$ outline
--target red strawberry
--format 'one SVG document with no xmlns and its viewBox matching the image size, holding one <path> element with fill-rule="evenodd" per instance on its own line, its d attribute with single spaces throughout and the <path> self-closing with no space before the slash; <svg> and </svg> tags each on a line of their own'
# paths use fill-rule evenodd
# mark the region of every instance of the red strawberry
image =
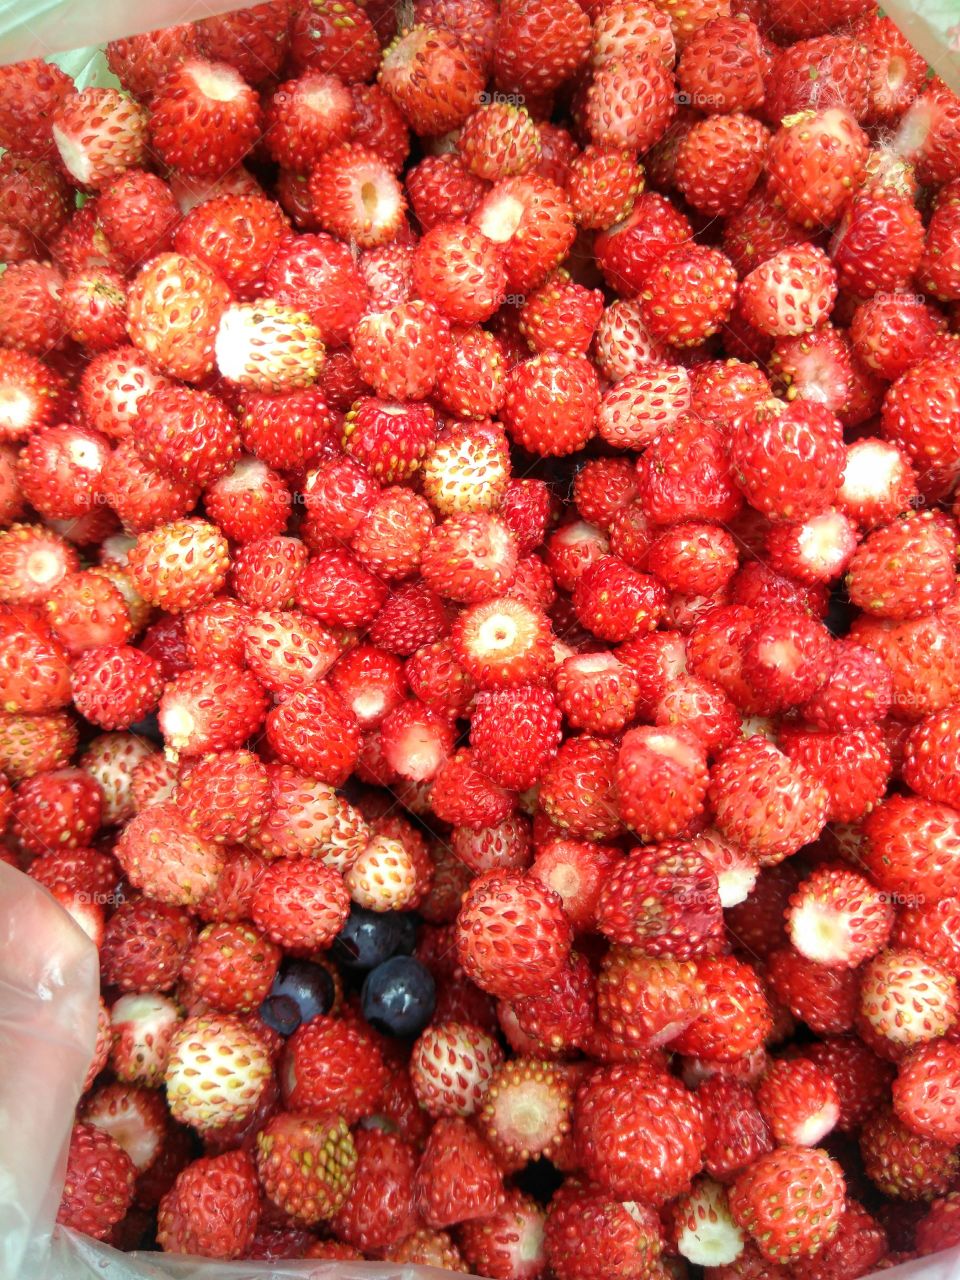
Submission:
<svg viewBox="0 0 960 1280">
<path fill-rule="evenodd" d="M 386 1082 L 386 1070 L 379 1051 L 369 1035 L 354 1028 L 347 1022 L 325 1015 L 321 1015 L 300 1026 L 288 1040 L 279 1073 L 286 1104 L 297 1111 L 319 1116 L 333 1112 L 340 1112 L 352 1123 L 363 1116 L 373 1113 Z"/>
<path fill-rule="evenodd" d="M 411 1057 L 410 1074 L 418 1101 L 431 1115 L 471 1115 L 478 1109 L 495 1070 L 504 1057 L 496 1041 L 472 1024 L 452 1021 L 436 1021 L 422 1033 L 415 1045 Z"/>
<path fill-rule="evenodd" d="M 729 1202 L 735 1221 L 749 1233 L 765 1258 L 785 1263 L 818 1252 L 837 1232 L 845 1201 L 845 1185 L 841 1167 L 823 1151 L 788 1146 L 762 1156 L 736 1179 L 729 1193 Z"/>
<path fill-rule="evenodd" d="M 91 87 L 63 99 L 53 117 L 52 134 L 64 165 L 71 177 L 80 185 L 97 190 L 105 186 L 126 169 L 140 165 L 145 157 L 147 118 L 145 110 L 115 89 Z"/>
<path fill-rule="evenodd" d="M 465 898 L 457 923 L 457 947 L 461 962 L 469 976 L 482 988 L 505 999 L 524 994 L 534 994 L 545 987 L 560 971 L 570 948 L 571 930 L 558 896 L 537 881 L 518 872 L 489 871 L 478 877 Z"/>
<path fill-rule="evenodd" d="M 686 1055 L 719 1060 L 723 1062 L 736 1061 L 762 1044 L 771 1026 L 770 1008 L 759 979 L 750 965 L 731 956 L 707 956 L 696 959 L 697 976 L 703 988 L 703 1012 L 673 1043 L 676 1050 Z"/>
<path fill-rule="evenodd" d="M 477 204 L 468 220 L 489 239 L 503 247 L 508 284 L 514 290 L 523 293 L 541 284 L 554 269 L 559 266 L 572 246 L 575 236 L 573 213 L 569 200 L 561 188 L 551 181 L 532 173 L 500 180 Z"/>
<path fill-rule="evenodd" d="M 241 162 L 258 137 L 260 126 L 260 108 L 257 94 L 228 63 L 188 59 L 180 63 L 161 84 L 151 103 L 151 135 L 153 146 L 165 163 L 193 177 L 219 177 Z"/>
<path fill-rule="evenodd" d="M 240 1150 L 193 1161 L 177 1177 L 173 1185 L 160 1202 L 158 1213 L 158 1242 L 165 1251 L 226 1259 L 246 1256 L 253 1239 L 259 1214 L 259 1191 L 254 1163 L 248 1154 Z M 231 1213 L 224 1216 L 219 1207 L 225 1200 L 231 1204 Z"/>
<path fill-rule="evenodd" d="M 902 1201 L 929 1200 L 944 1193 L 954 1180 L 960 1167 L 960 1158 L 955 1147 L 932 1138 L 921 1137 L 901 1122 L 890 1109 L 880 1108 L 866 1119 L 860 1133 L 859 1143 L 864 1169 L 871 1182 L 884 1194 L 895 1198 L 899 1208 Z"/>
<path fill-rule="evenodd" d="M 577 4 L 567 0 L 555 6 L 540 0 L 511 0 L 501 11 L 494 54 L 494 75 L 497 86 L 507 91 L 533 97 L 556 88 L 571 76 L 586 61 L 590 42 L 590 23 Z"/>
<path fill-rule="evenodd" d="M 811 114 L 802 113 L 799 120 L 783 125 L 772 140 L 768 156 L 771 190 L 781 200 L 788 215 L 802 226 L 830 225 L 835 222 L 863 169 L 867 152 L 866 137 L 850 113 L 841 107 L 831 107 Z"/>
<path fill-rule="evenodd" d="M 72 1129 L 63 1190 L 57 1214 L 57 1222 L 98 1239 L 104 1239 L 125 1214 L 133 1201 L 135 1170 L 132 1161 L 116 1140 L 106 1132 L 89 1124 L 77 1122 Z"/>
<path fill-rule="evenodd" d="M 585 117 L 591 139 L 596 145 L 623 149 L 633 152 L 646 151 L 662 137 L 676 110 L 672 80 L 659 55 L 646 51 L 638 51 L 601 67 L 595 71 L 586 96 Z"/>
<path fill-rule="evenodd" d="M 550 1267 L 557 1280 L 587 1280 L 601 1268 L 603 1274 L 641 1277 L 655 1274 L 662 1247 L 662 1230 L 658 1215 L 643 1202 L 630 1202 L 631 1206 L 612 1195 L 585 1187 L 572 1180 L 560 1188 L 551 1201 L 545 1225 L 545 1248 Z"/>
<path fill-rule="evenodd" d="M 416 1158 L 412 1146 L 398 1135 L 374 1129 L 358 1131 L 354 1140 L 357 1156 L 357 1165 L 352 1185 L 345 1201 L 330 1223 L 338 1238 L 368 1252 L 386 1249 L 407 1238 L 416 1221 L 413 1192 Z"/>
<path fill-rule="evenodd" d="M 268 1199 L 280 1209 L 310 1225 L 330 1217 L 342 1206 L 350 1190 L 357 1162 L 356 1149 L 344 1119 L 340 1116 L 313 1119 L 307 1116 L 281 1112 L 269 1120 L 257 1136 L 256 1163 L 261 1186 Z"/>
<path fill-rule="evenodd" d="M 617 1196 L 662 1203 L 685 1189 L 702 1164 L 704 1138 L 699 1104 L 681 1083 L 649 1066 L 623 1065 L 596 1069 L 578 1090 L 575 1107 L 575 1134 L 578 1154 L 588 1177 Z"/>
<path fill-rule="evenodd" d="M 487 1217 L 501 1206 L 504 1194 L 501 1176 L 490 1148 L 465 1120 L 459 1117 L 443 1117 L 437 1121 L 429 1137 L 418 1167 L 414 1186 L 417 1206 L 424 1221 L 436 1228 Z"/>
<path fill-rule="evenodd" d="M 40 58 L 4 65 L 0 77 L 0 146 L 37 159 L 51 156 L 54 150 L 50 123 L 58 107 L 73 91 L 73 85 L 69 77 L 57 66 Z"/>
<path fill-rule="evenodd" d="M 214 339 L 221 315 L 231 298 L 230 290 L 205 264 L 184 255 L 164 253 L 150 260 L 133 279 L 128 295 L 127 325 L 132 342 L 165 373 L 191 381 L 201 381 L 214 368 Z"/>
</svg>

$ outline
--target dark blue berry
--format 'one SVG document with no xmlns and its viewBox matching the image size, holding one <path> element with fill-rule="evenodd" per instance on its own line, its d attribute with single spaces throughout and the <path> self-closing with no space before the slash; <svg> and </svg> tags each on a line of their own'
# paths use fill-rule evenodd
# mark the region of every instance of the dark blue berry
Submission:
<svg viewBox="0 0 960 1280">
<path fill-rule="evenodd" d="M 402 1037 L 414 1036 L 420 1033 L 430 1020 L 435 1006 L 436 992 L 434 979 L 428 969 L 416 958 L 407 956 L 395 956 L 371 971 L 364 982 L 361 995 L 363 1017 L 376 1029 L 386 1034 Z"/>
<path fill-rule="evenodd" d="M 333 945 L 332 956 L 346 968 L 363 971 L 373 969 L 395 954 L 401 941 L 401 915 L 392 912 L 378 913 L 353 905 L 349 916 Z"/>
<path fill-rule="evenodd" d="M 299 1007 L 297 1003 L 292 997 L 285 995 L 269 995 L 264 999 L 259 1008 L 260 1015 L 264 1022 L 282 1036 L 289 1036 L 298 1028 L 302 1021 Z"/>
<path fill-rule="evenodd" d="M 394 954 L 411 955 L 415 950 L 417 938 L 417 918 L 409 913 L 396 913 L 396 918 L 398 933 L 398 941 Z"/>
<path fill-rule="evenodd" d="M 329 1011 L 333 1004 L 335 992 L 333 979 L 325 967 L 307 961 L 294 959 L 285 962 L 278 971 L 268 995 L 260 1006 L 260 1014 L 267 1023 L 282 1035 L 290 1035 L 300 1024 Z"/>
</svg>

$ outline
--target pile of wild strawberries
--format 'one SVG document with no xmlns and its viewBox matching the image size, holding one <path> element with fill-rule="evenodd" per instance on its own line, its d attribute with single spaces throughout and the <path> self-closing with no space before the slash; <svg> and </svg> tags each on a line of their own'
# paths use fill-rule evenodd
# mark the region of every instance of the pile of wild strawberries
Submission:
<svg viewBox="0 0 960 1280">
<path fill-rule="evenodd" d="M 99 946 L 102 980 L 99 1040 L 72 1136 L 60 1222 L 115 1244 L 223 1258 L 387 1259 L 510 1280 L 708 1280 L 848 1280 L 960 1241 L 960 498 L 960 101 L 868 0 L 430 0 L 399 16 L 391 0 L 282 0 L 108 45 L 120 89 L 83 89 L 39 59 L 0 70 L 0 679 L 3 859 L 45 885 Z"/>
</svg>

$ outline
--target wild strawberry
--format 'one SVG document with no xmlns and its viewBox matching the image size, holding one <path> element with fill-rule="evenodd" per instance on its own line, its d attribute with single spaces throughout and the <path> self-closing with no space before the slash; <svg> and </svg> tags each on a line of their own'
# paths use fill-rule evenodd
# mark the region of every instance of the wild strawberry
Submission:
<svg viewBox="0 0 960 1280">
<path fill-rule="evenodd" d="M 836 274 L 831 263 L 822 250 L 812 245 L 799 244 L 781 249 L 767 257 L 746 275 L 739 288 L 738 305 L 742 316 L 760 332 L 775 337 L 802 334 L 814 329 L 829 313 L 836 297 Z"/>
<path fill-rule="evenodd" d="M 840 488 L 837 494 L 838 505 L 852 519 L 867 528 L 883 523 L 908 510 L 917 496 L 916 477 L 905 453 L 899 446 L 867 436 L 846 446 L 846 459 Z"/>
<path fill-rule="evenodd" d="M 682 246 L 669 250 L 645 279 L 640 297 L 643 321 L 654 338 L 681 347 L 697 345 L 716 332 L 731 310 L 736 290 L 736 277 L 732 264 L 720 251 L 698 246 Z"/>
<path fill-rule="evenodd" d="M 674 1043 L 674 1048 L 685 1055 L 717 1059 L 725 1062 L 738 1060 L 764 1042 L 771 1026 L 771 1012 L 758 977 L 750 966 L 730 956 L 708 956 L 696 958 L 697 976 L 704 994 L 701 1014 L 681 1034 Z"/>
<path fill-rule="evenodd" d="M 86 570 L 64 577 L 51 592 L 46 603 L 46 617 L 55 637 L 66 649 L 75 654 L 98 645 L 122 645 L 129 639 L 133 628 L 126 600 L 117 586 L 102 574 Z"/>
<path fill-rule="evenodd" d="M 890 1109 L 880 1108 L 866 1119 L 860 1132 L 859 1143 L 864 1169 L 871 1182 L 884 1194 L 900 1201 L 929 1200 L 945 1192 L 956 1176 L 960 1162 L 955 1146 L 934 1139 L 920 1136 L 901 1122 Z"/>
<path fill-rule="evenodd" d="M 314 215 L 322 228 L 343 239 L 353 240 L 362 248 L 370 248 L 393 241 L 402 223 L 405 207 L 403 194 L 395 176 L 377 153 L 355 144 L 347 144 L 325 151 L 308 180 Z"/>
<path fill-rule="evenodd" d="M 424 645 L 432 643 L 446 635 L 450 629 L 450 622 L 441 599 L 422 582 L 404 585 L 393 591 L 371 627 L 369 637 L 372 642 L 390 652 L 408 656 Z"/>
<path fill-rule="evenodd" d="M 206 667 L 197 667 L 183 673 L 168 683 L 160 700 L 158 722 L 168 748 L 184 756 L 202 755 L 212 751 L 227 751 L 239 748 L 263 723 L 266 701 L 262 688 L 250 673 L 230 663 L 218 662 Z"/>
<path fill-rule="evenodd" d="M 595 70 L 586 98 L 586 121 L 591 139 L 596 145 L 641 152 L 647 150 L 662 137 L 676 110 L 671 77 L 658 54 L 640 50 Z"/>
<path fill-rule="evenodd" d="M 418 26 L 404 32 L 384 51 L 377 80 L 405 115 L 415 133 L 431 135 L 443 133 L 462 124 L 469 114 L 483 83 L 482 73 L 472 57 L 447 30 L 437 27 Z"/>
<path fill-rule="evenodd" d="M 266 716 L 266 736 L 278 758 L 321 780 L 341 786 L 353 768 L 359 743 L 359 728 L 355 718 L 332 688 L 323 682 L 318 682 L 305 689 L 291 693 Z"/>
<path fill-rule="evenodd" d="M 601 890 L 597 904 L 596 924 L 599 931 L 616 942 L 654 956 L 666 955 L 679 960 L 714 949 L 719 938 L 721 916 L 716 876 L 705 860 L 690 847 L 678 842 L 637 851 L 614 868 Z M 653 896 L 660 900 L 660 910 L 650 911 L 647 905 Z"/>
<path fill-rule="evenodd" d="M 270 790 L 268 775 L 257 757 L 251 752 L 236 750 L 205 756 L 181 772 L 179 793 L 187 809 L 187 821 L 204 837 L 225 842 L 240 843 L 259 825 Z"/>
<path fill-rule="evenodd" d="M 457 924 L 457 947 L 461 962 L 469 976 L 482 988 L 506 999 L 525 994 L 534 994 L 548 984 L 562 967 L 570 947 L 571 931 L 558 896 L 539 882 L 518 872 L 486 872 L 475 880 L 463 903 Z"/>
<path fill-rule="evenodd" d="M 109 452 L 109 443 L 101 433 L 80 426 L 64 425 L 45 428 L 33 434 L 18 456 L 16 470 L 18 484 L 29 502 L 47 519 L 66 519 L 80 515 L 94 504 L 100 495 L 100 481 Z"/>
<path fill-rule="evenodd" d="M 130 1207 L 134 1195 L 135 1168 L 127 1153 L 109 1133 L 88 1123 L 76 1122 L 72 1128 L 63 1189 L 57 1215 L 57 1222 L 98 1239 L 105 1238 Z"/>
<path fill-rule="evenodd" d="M 265 271 L 270 294 L 282 303 L 308 312 L 324 342 L 340 343 L 346 340 L 368 301 L 368 293 L 352 256 L 346 247 L 326 234 L 301 236 L 288 240 L 273 257 Z"/>
<path fill-rule="evenodd" d="M 737 113 L 729 115 L 716 115 L 695 123 L 682 138 L 677 147 L 673 183 L 691 206 L 702 213 L 714 216 L 726 216 L 740 208 L 760 176 L 770 135 L 768 130 L 751 116 Z"/>
<path fill-rule="evenodd" d="M 902 619 L 928 614 L 950 601 L 956 589 L 953 570 L 956 543 L 953 529 L 940 523 L 931 511 L 908 514 L 869 533 L 851 560 L 846 579 L 846 585 L 853 603 L 875 616 Z M 897 566 L 896 580 L 892 580 L 886 574 L 891 563 Z"/>
<path fill-rule="evenodd" d="M 541 780 L 539 799 L 543 812 L 553 823 L 572 837 L 599 840 L 608 839 L 621 833 L 622 827 L 616 808 L 615 774 L 617 757 L 617 747 L 605 740 L 582 735 L 567 738 Z"/>
<path fill-rule="evenodd" d="M 314 1119 L 304 1115 L 281 1112 L 269 1120 L 257 1136 L 256 1163 L 260 1183 L 266 1196 L 283 1211 L 294 1215 L 305 1223 L 312 1224 L 333 1216 L 346 1200 L 356 1168 L 357 1154 L 347 1124 L 341 1115 Z"/>
<path fill-rule="evenodd" d="M 766 514 L 781 519 L 795 519 L 818 513 L 833 500 L 839 487 L 843 465 L 843 446 L 840 422 L 820 405 L 807 401 L 796 401 L 786 407 L 779 402 L 769 401 L 735 425 L 730 445 L 733 474 L 750 503 Z M 758 448 L 764 452 L 761 466 Z"/>
<path fill-rule="evenodd" d="M 839 867 L 821 867 L 800 884 L 790 899 L 787 920 L 791 943 L 807 958 L 826 965 L 854 968 L 874 954 L 885 944 L 893 922 L 893 910 L 883 896 L 859 873 Z"/>
<path fill-rule="evenodd" d="M 458 618 L 452 635 L 457 661 L 482 688 L 499 688 L 527 683 L 545 675 L 552 665 L 552 655 L 549 624 L 543 614 L 517 600 L 503 597 L 466 608 Z"/>
<path fill-rule="evenodd" d="M 413 1181 L 416 1168 L 416 1158 L 413 1147 L 398 1135 L 373 1129 L 357 1131 L 354 1139 L 357 1155 L 357 1166 L 349 1194 L 331 1224 L 338 1238 L 368 1251 L 387 1248 L 406 1238 L 416 1220 L 413 1198 Z"/>
<path fill-rule="evenodd" d="M 74 665 L 71 677 L 72 695 L 78 711 L 89 721 L 105 729 L 125 729 L 141 720 L 156 707 L 163 687 L 163 679 L 159 664 L 144 651 L 128 646 L 99 646 L 82 653 Z"/>
<path fill-rule="evenodd" d="M 892 1086 L 893 1108 L 900 1121 L 921 1136 L 950 1144 L 955 1143 L 960 1130 L 955 1109 L 955 1082 L 960 1063 L 960 1048 L 944 1040 L 936 1040 L 913 1049 L 899 1064 L 897 1077 Z"/>
<path fill-rule="evenodd" d="M 5 66 L 0 81 L 0 145 L 36 159 L 51 155 L 53 144 L 50 133 L 50 121 L 58 107 L 74 90 L 69 77 L 55 65 L 37 57 Z"/>
<path fill-rule="evenodd" d="M 269 609 L 289 608 L 293 604 L 298 586 L 309 558 L 307 548 L 301 540 L 280 535 L 270 535 L 255 538 L 236 549 L 231 568 L 232 585 L 241 603 L 253 609 Z"/>
<path fill-rule="evenodd" d="M 191 381 L 201 381 L 214 368 L 214 339 L 221 315 L 231 298 L 229 289 L 205 264 L 184 255 L 163 253 L 150 260 L 132 280 L 128 294 L 127 321 L 131 341 L 166 374 Z"/>
<path fill-rule="evenodd" d="M 596 14 L 591 52 L 591 66 L 598 68 L 622 58 L 644 52 L 648 52 L 659 57 L 666 67 L 672 67 L 675 60 L 675 43 L 668 15 L 644 3 L 628 0 L 603 6 Z"/>
<path fill-rule="evenodd" d="M 138 166 L 145 158 L 147 115 L 144 109 L 115 89 L 90 87 L 62 99 L 53 117 L 52 135 L 64 165 L 70 175 L 79 185 L 96 190 L 107 185 L 124 170 Z"/>
<path fill-rule="evenodd" d="M 451 154 L 427 155 L 407 172 L 405 181 L 410 207 L 424 231 L 441 222 L 468 217 L 488 188 L 486 183 L 471 173 L 461 164 L 458 156 Z"/>
<path fill-rule="evenodd" d="M 288 1039 L 280 1065 L 279 1076 L 286 1105 L 307 1115 L 341 1114 L 351 1124 L 365 1116 L 373 1114 L 387 1079 L 387 1070 L 379 1050 L 368 1032 L 353 1027 L 349 1022 L 326 1015 L 319 1015 L 300 1026 Z"/>
<path fill-rule="evenodd" d="M 561 714 L 550 690 L 534 685 L 511 685 L 508 689 L 484 691 L 478 694 L 471 722 L 470 742 L 480 769 L 498 785 L 523 791 L 540 778 L 560 743 Z"/>
<path fill-rule="evenodd" d="M 573 212 L 566 194 L 554 183 L 533 173 L 499 180 L 470 213 L 469 222 L 495 243 L 503 247 L 508 286 L 523 293 L 540 285 L 563 260 L 571 247 L 575 236 Z"/>
<path fill-rule="evenodd" d="M 451 838 L 451 848 L 454 854 L 476 874 L 492 870 L 524 870 L 529 866 L 532 855 L 530 826 L 526 819 L 515 813 L 509 813 L 504 819 L 492 825 L 477 829 L 461 828 L 454 832 Z"/>
<path fill-rule="evenodd" d="M 355 328 L 352 340 L 353 354 L 360 372 L 381 396 L 404 400 L 421 400 L 432 390 L 449 353 L 450 337 L 448 324 L 432 302 L 413 301 L 382 311 L 368 311 Z"/>
<path fill-rule="evenodd" d="M 574 587 L 573 603 L 579 621 L 599 638 L 609 641 L 623 641 L 654 629 L 666 608 L 666 591 L 652 575 L 638 572 L 617 556 L 600 556 L 580 574 Z"/>
<path fill-rule="evenodd" d="M 173 520 L 140 534 L 129 558 L 129 570 L 137 591 L 149 602 L 173 612 L 185 612 L 215 595 L 227 578 L 227 544 L 215 526 L 199 519 Z"/>
<path fill-rule="evenodd" d="M 936 1253 L 954 1246 L 960 1237 L 957 1226 L 957 1197 L 955 1192 L 949 1192 L 945 1195 L 937 1198 L 930 1206 L 929 1210 L 917 1224 L 916 1233 L 917 1248 L 923 1255 Z"/>
<path fill-rule="evenodd" d="M 347 142 L 351 135 L 354 112 L 354 105 L 350 90 L 338 76 L 315 72 L 308 72 L 299 78 L 282 83 L 271 95 L 265 114 L 264 136 L 267 149 L 278 164 L 301 173 L 308 172 L 331 144 Z"/>
<path fill-rule="evenodd" d="M 894 195 L 864 195 L 854 199 L 847 209 L 833 239 L 831 251 L 840 286 L 865 297 L 880 291 L 893 291 L 907 285 L 920 262 L 923 243 L 923 224 L 912 200 Z"/>
<path fill-rule="evenodd" d="M 573 1088 L 563 1071 L 537 1059 L 520 1057 L 499 1065 L 488 1084 L 478 1116 L 478 1125 L 498 1158 L 508 1167 L 541 1157 L 550 1158 L 570 1134 Z"/>
<path fill-rule="evenodd" d="M 551 1201 L 544 1229 L 544 1245 L 551 1270 L 559 1280 L 586 1280 L 600 1266 L 605 1274 L 642 1276 L 654 1274 L 662 1247 L 662 1229 L 657 1213 L 641 1202 L 631 1202 L 635 1208 L 628 1209 L 627 1204 L 604 1192 L 583 1187 L 571 1180 L 560 1188 Z"/>
<path fill-rule="evenodd" d="M 833 225 L 863 169 L 867 151 L 866 138 L 851 114 L 842 107 L 831 107 L 811 114 L 802 113 L 800 119 L 781 126 L 771 142 L 768 157 L 771 191 L 782 203 L 788 215 L 802 226 Z"/>
<path fill-rule="evenodd" d="M 737 1177 L 729 1192 L 729 1203 L 735 1221 L 747 1231 L 765 1258 L 784 1263 L 814 1254 L 824 1246 L 837 1231 L 845 1202 L 845 1185 L 841 1167 L 823 1151 L 787 1145 L 776 1151 L 765 1154 Z"/>
<path fill-rule="evenodd" d="M 433 525 L 432 513 L 425 499 L 409 490 L 396 486 L 381 491 L 357 527 L 352 540 L 352 549 L 363 566 L 378 576 L 391 579 L 407 577 L 416 570 Z"/>
<path fill-rule="evenodd" d="M 215 1129 L 224 1124 L 242 1119 L 254 1110 L 271 1074 L 270 1063 L 264 1041 L 240 1019 L 231 1014 L 189 1016 L 174 1033 L 164 1077 L 170 1111 L 176 1120 L 202 1130 Z"/>
<path fill-rule="evenodd" d="M 419 1103 L 432 1115 L 472 1115 L 480 1105 L 495 1070 L 504 1057 L 496 1042 L 479 1028 L 470 1024 L 451 1022 L 434 1022 L 420 1037 L 414 1046 L 411 1061 L 411 1077 Z"/>
<path fill-rule="evenodd" d="M 254 1162 L 247 1153 L 240 1150 L 195 1160 L 178 1175 L 172 1187 L 161 1200 L 158 1213 L 158 1242 L 162 1249 L 172 1252 L 188 1252 L 196 1256 L 227 1259 L 245 1256 L 252 1242 L 259 1213 L 259 1190 Z M 234 1207 L 228 1218 L 216 1212 L 216 1204 L 226 1196 Z"/>
<path fill-rule="evenodd" d="M 215 272 L 240 299 L 247 299 L 264 290 L 267 279 L 266 265 L 280 246 L 286 229 L 286 223 L 278 206 L 261 196 L 221 195 L 197 205 L 189 212 L 176 231 L 175 244 L 178 252 L 203 262 Z"/>
<path fill-rule="evenodd" d="M 942 1035 L 956 1022 L 959 1008 L 955 977 L 920 953 L 893 948 L 879 953 L 864 965 L 861 975 L 858 1013 L 864 1033 L 869 1033 L 868 1043 L 885 1057 L 896 1060 L 916 1045 Z"/>
<path fill-rule="evenodd" d="M 702 1008 L 702 991 L 697 980 L 695 967 L 691 963 L 670 957 L 645 955 L 632 947 L 613 946 L 605 958 L 597 982 L 597 1014 L 599 1025 L 621 1044 L 640 1047 L 653 1047 L 669 1043 L 698 1017 Z"/>
<path fill-rule="evenodd" d="M 712 110 L 726 113 L 754 109 L 763 103 L 767 55 L 756 27 L 741 15 L 734 17 L 719 16 L 704 24 L 686 40 L 677 66 L 677 82 L 694 106 L 705 100 Z"/>
<path fill-rule="evenodd" d="M 53 712 L 48 714 L 28 715 L 17 713 L 3 713 L 0 717 L 0 769 L 12 782 L 67 763 L 76 750 L 78 735 L 75 719 L 64 712 Z"/>
<path fill-rule="evenodd" d="M 271 795 L 269 807 L 258 827 L 247 838 L 251 846 L 262 850 L 267 857 L 311 858 L 339 872 L 346 871 L 366 845 L 369 838 L 369 828 L 358 811 L 326 784 L 299 774 L 287 766 L 269 766 Z"/>
<path fill-rule="evenodd" d="M 367 80 L 375 73 L 379 59 L 379 47 L 374 28 L 365 10 L 348 0 L 342 11 L 325 0 L 311 0 L 306 4 L 297 6 L 293 12 L 290 33 L 290 55 L 293 66 L 298 75 L 305 70 L 334 71 L 348 82 Z"/>
<path fill-rule="evenodd" d="M 699 1105 L 681 1083 L 648 1067 L 623 1065 L 598 1069 L 589 1076 L 577 1094 L 575 1113 L 575 1131 L 578 1154 L 589 1177 L 616 1195 L 661 1203 L 685 1189 L 693 1175 L 700 1170 L 703 1156 L 703 1131 Z"/>
<path fill-rule="evenodd" d="M 840 1110 L 839 1094 L 829 1074 L 814 1063 L 803 1059 L 774 1061 L 761 1081 L 757 1091 L 758 1103 L 779 1146 L 814 1147 L 836 1125 Z"/>
<path fill-rule="evenodd" d="M 55 424 L 65 409 L 66 385 L 57 373 L 32 355 L 8 349 L 0 352 L 0 440 L 17 441 L 25 439 L 33 432 Z"/>
<path fill-rule="evenodd" d="M 501 251 L 479 231 L 469 224 L 437 223 L 426 232 L 416 248 L 412 265 L 412 282 L 419 296 L 434 304 L 448 320 L 461 324 L 473 324 L 488 319 L 499 306 L 506 288 L 506 276 Z"/>
<path fill-rule="evenodd" d="M 558 702 L 571 727 L 597 733 L 616 733 L 623 729 L 635 716 L 639 699 L 639 686 L 631 670 L 611 653 L 573 655 L 565 660 L 556 673 Z"/>
<path fill-rule="evenodd" d="M 503 1198 L 502 1179 L 491 1150 L 479 1135 L 461 1117 L 443 1117 L 437 1121 L 429 1137 L 418 1167 L 414 1186 L 417 1205 L 422 1218 L 433 1227 L 442 1227 L 477 1218 L 484 1218 L 499 1208 Z"/>
<path fill-rule="evenodd" d="M 338 872 L 316 861 L 281 859 L 267 867 L 253 890 L 251 913 L 253 923 L 272 940 L 288 950 L 315 951 L 330 945 L 341 929 L 349 911 L 349 897 Z"/>
<path fill-rule="evenodd" d="M 63 276 L 53 265 L 30 260 L 9 264 L 0 281 L 0 336 L 5 346 L 43 357 L 63 340 L 65 327 L 60 300 L 63 283 Z"/>
<path fill-rule="evenodd" d="M 166 77 L 151 102 L 151 138 L 153 146 L 166 164 L 194 177 L 219 177 L 242 160 L 259 135 L 260 112 L 257 94 L 228 63 L 186 59 Z"/>
<path fill-rule="evenodd" d="M 718 829 L 726 836 L 766 861 L 777 862 L 816 837 L 824 824 L 828 802 L 827 793 L 819 782 L 763 738 L 754 737 L 728 747 L 721 754 L 713 770 L 709 795 Z M 771 798 L 774 793 L 789 790 L 795 801 L 789 811 Z"/>
<path fill-rule="evenodd" d="M 931 358 L 918 361 L 909 367 L 892 385 L 886 395 L 882 411 L 882 431 L 885 438 L 901 447 L 916 465 L 927 484 L 938 483 L 941 477 L 951 476 L 960 464 L 960 457 L 945 427 L 960 393 L 960 375 L 955 362 Z M 922 425 L 919 408 L 923 404 Z"/>
</svg>

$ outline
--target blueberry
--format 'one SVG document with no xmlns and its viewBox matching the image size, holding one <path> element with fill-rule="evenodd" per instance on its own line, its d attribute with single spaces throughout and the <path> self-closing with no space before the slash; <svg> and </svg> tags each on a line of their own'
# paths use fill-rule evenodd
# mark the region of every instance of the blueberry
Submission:
<svg viewBox="0 0 960 1280">
<path fill-rule="evenodd" d="M 400 917 L 398 913 L 379 913 L 353 906 L 341 932 L 334 942 L 332 954 L 344 967 L 357 970 L 371 970 L 395 954 L 401 941 Z"/>
<path fill-rule="evenodd" d="M 300 1024 L 329 1011 L 334 1001 L 334 984 L 330 973 L 322 966 L 303 960 L 289 960 L 282 965 L 272 985 L 270 992 L 260 1006 L 260 1014 L 267 1023 L 282 1035 L 290 1035 Z"/>
<path fill-rule="evenodd" d="M 417 921 L 415 916 L 409 913 L 397 913 L 395 917 L 398 933 L 398 941 L 393 954 L 411 955 L 415 949 L 417 938 Z"/>
<path fill-rule="evenodd" d="M 428 969 L 416 958 L 407 956 L 395 956 L 380 965 L 369 973 L 363 985 L 361 997 L 363 1015 L 372 1026 L 385 1034 L 406 1037 L 415 1036 L 426 1026 L 434 1010 L 436 993 L 434 980 Z"/>
<path fill-rule="evenodd" d="M 302 1021 L 299 1007 L 297 1003 L 290 995 L 268 995 L 263 1001 L 259 1008 L 260 1015 L 264 1022 L 282 1036 L 289 1036 L 295 1031 Z"/>
</svg>

